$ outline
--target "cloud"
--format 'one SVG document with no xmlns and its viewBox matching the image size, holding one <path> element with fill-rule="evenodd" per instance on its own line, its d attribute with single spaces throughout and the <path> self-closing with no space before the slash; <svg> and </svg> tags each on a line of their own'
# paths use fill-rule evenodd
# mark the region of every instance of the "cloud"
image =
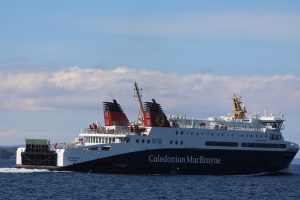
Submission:
<svg viewBox="0 0 300 200">
<path fill-rule="evenodd" d="M 300 27 L 299 23 L 300 17 L 299 13 L 251 13 L 229 12 L 209 12 L 211 13 L 191 14 L 185 14 L 170 16 L 157 16 L 149 18 L 143 18 L 129 19 L 123 18 L 92 20 L 81 22 L 82 26 L 88 29 L 100 32 L 107 32 L 117 34 L 123 34 L 128 35 L 141 36 L 184 37 L 201 37 L 205 36 L 221 38 L 230 38 L 234 39 L 247 37 L 248 38 L 279 39 L 299 39 L 300 31 Z"/>
<path fill-rule="evenodd" d="M 113 69 L 94 69 L 76 67 L 45 72 L 27 72 L 2 75 L 0 88 L 1 94 L 1 107 L 7 109 L 24 109 L 32 110 L 66 108 L 87 107 L 93 106 L 100 103 L 99 101 L 105 101 L 115 98 L 120 99 L 120 103 L 125 105 L 132 109 L 136 108 L 133 101 L 133 84 L 136 80 L 143 89 L 143 98 L 148 101 L 154 98 L 159 99 L 164 108 L 171 112 L 201 112 L 216 113 L 227 112 L 231 112 L 231 96 L 235 92 L 244 97 L 245 101 L 249 106 L 249 110 L 256 111 L 267 109 L 276 112 L 291 112 L 300 111 L 296 103 L 300 101 L 300 77 L 295 75 L 250 76 L 236 76 L 209 74 L 186 74 L 182 75 L 174 73 L 165 73 L 157 71 L 129 68 L 124 66 Z"/>
</svg>

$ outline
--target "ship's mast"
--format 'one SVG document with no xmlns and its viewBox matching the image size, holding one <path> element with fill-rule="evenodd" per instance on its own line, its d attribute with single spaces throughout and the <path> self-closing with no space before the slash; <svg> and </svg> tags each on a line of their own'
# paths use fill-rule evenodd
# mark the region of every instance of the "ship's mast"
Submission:
<svg viewBox="0 0 300 200">
<path fill-rule="evenodd" d="M 233 96 L 234 115 L 234 118 L 237 119 L 242 119 L 246 118 L 245 114 L 247 111 L 246 112 L 246 108 L 244 105 L 242 108 L 242 104 L 241 97 L 238 97 L 235 93 Z"/>
<path fill-rule="evenodd" d="M 140 91 L 142 91 L 142 89 L 140 89 L 139 90 L 138 85 L 136 81 L 134 84 L 134 97 L 137 98 L 137 99 L 139 103 L 139 109 L 137 119 L 137 123 L 141 125 L 143 125 L 144 121 L 144 116 L 143 118 L 144 110 L 142 100 L 142 94 L 141 96 Z"/>
</svg>

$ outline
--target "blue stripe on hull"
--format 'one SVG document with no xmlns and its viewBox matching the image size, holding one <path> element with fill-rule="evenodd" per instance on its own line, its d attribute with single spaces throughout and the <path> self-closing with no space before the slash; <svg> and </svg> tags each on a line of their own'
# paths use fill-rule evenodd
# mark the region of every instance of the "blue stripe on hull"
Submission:
<svg viewBox="0 0 300 200">
<path fill-rule="evenodd" d="M 281 170 L 287 168 L 297 152 L 254 151 L 244 151 L 222 150 L 187 149 L 157 149 L 155 150 L 151 150 L 141 151 L 123 154 L 76 164 L 62 168 L 62 170 L 67 170 L 87 172 L 110 173 L 135 174 L 211 174 L 215 175 L 232 174 L 254 174 L 264 172 L 272 172 Z"/>
</svg>

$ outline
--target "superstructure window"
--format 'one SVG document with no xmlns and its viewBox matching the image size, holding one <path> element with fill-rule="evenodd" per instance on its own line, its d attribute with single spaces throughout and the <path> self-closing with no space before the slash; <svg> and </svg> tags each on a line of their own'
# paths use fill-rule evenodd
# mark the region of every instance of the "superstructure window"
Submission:
<svg viewBox="0 0 300 200">
<path fill-rule="evenodd" d="M 157 138 L 152 138 L 152 143 L 155 144 L 157 140 L 155 139 Z"/>
<path fill-rule="evenodd" d="M 101 149 L 105 151 L 109 151 L 111 147 L 109 146 L 103 146 Z"/>
<path fill-rule="evenodd" d="M 89 150 L 99 150 L 99 147 L 97 146 L 95 147 L 90 147 Z"/>
<path fill-rule="evenodd" d="M 206 146 L 218 146 L 233 147 L 238 147 L 238 143 L 236 142 L 222 142 L 212 141 L 208 141 L 204 144 L 206 144 Z"/>
<path fill-rule="evenodd" d="M 273 135 L 273 133 L 270 137 L 271 140 L 280 140 L 281 139 L 281 135 Z"/>
<path fill-rule="evenodd" d="M 242 143 L 241 146 L 244 147 L 262 148 L 286 148 L 286 144 L 280 144 L 264 143 Z"/>
</svg>

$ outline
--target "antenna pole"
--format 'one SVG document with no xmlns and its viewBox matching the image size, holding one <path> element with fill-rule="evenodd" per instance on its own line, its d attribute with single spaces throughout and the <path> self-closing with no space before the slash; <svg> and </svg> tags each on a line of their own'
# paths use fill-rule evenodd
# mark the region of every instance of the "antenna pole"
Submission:
<svg viewBox="0 0 300 200">
<path fill-rule="evenodd" d="M 142 122 L 140 123 L 143 124 L 144 120 L 143 114 L 144 110 L 141 96 L 140 91 L 141 89 L 138 88 L 137 82 L 134 83 L 135 98 L 136 96 L 139 102 L 139 108 L 138 117 L 138 121 Z"/>
</svg>

